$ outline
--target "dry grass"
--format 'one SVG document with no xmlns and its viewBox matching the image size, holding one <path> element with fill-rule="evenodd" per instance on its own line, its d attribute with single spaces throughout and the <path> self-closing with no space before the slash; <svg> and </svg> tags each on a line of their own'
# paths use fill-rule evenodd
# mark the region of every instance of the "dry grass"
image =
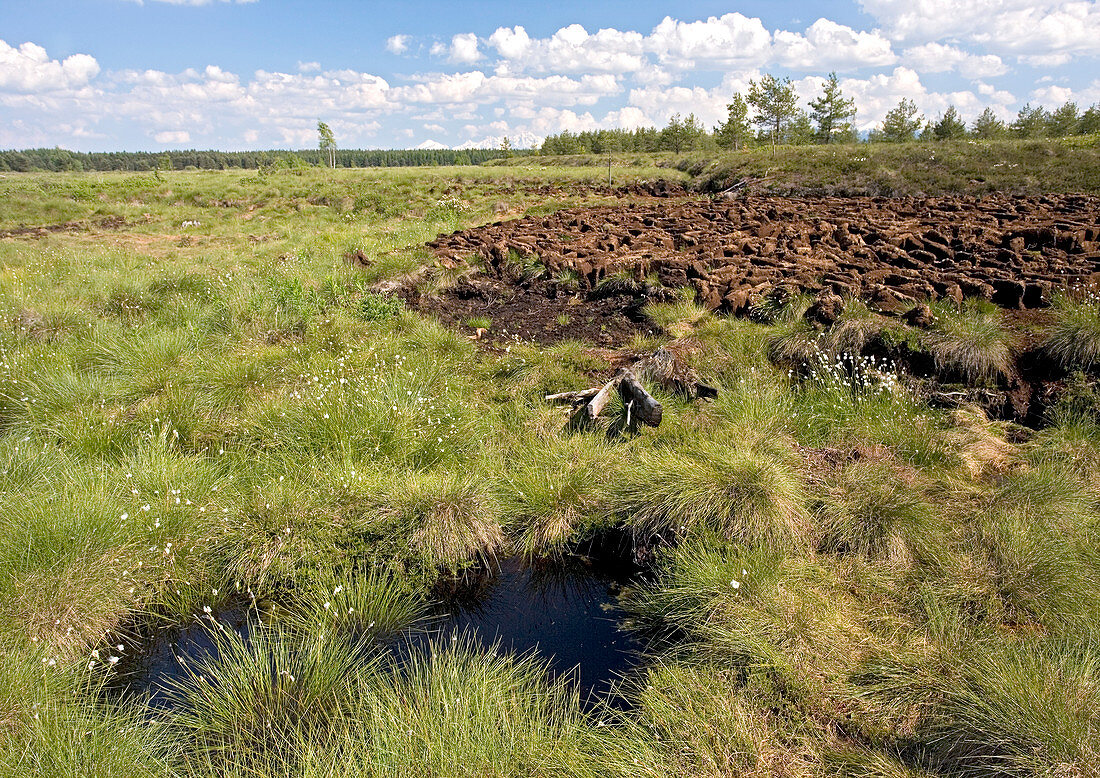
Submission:
<svg viewBox="0 0 1100 778">
<path fill-rule="evenodd" d="M 1023 456 L 1020 447 L 1006 440 L 1003 425 L 991 422 L 982 409 L 975 406 L 966 406 L 952 411 L 948 417 L 952 425 L 946 434 L 947 441 L 955 450 L 963 467 L 974 479 L 982 479 L 1006 472 L 1023 464 Z"/>
<path fill-rule="evenodd" d="M 444 473 L 410 473 L 382 495 L 380 510 L 400 530 L 397 535 L 404 535 L 414 554 L 430 565 L 455 566 L 477 559 L 486 559 L 497 555 L 505 548 L 506 536 L 500 520 L 499 506 L 488 483 L 477 475 Z"/>
</svg>

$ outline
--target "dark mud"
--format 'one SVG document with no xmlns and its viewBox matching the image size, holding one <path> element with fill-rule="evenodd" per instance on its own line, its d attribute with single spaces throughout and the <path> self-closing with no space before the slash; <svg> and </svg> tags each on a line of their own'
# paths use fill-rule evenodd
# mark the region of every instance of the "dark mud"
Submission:
<svg viewBox="0 0 1100 778">
<path fill-rule="evenodd" d="M 920 301 L 980 297 L 1011 309 L 1044 307 L 1056 289 L 1100 283 L 1100 198 L 1080 195 L 1033 197 L 996 195 L 988 197 L 864 198 L 788 198 L 751 196 L 730 200 L 671 198 L 604 207 L 566 209 L 546 217 L 525 217 L 439 237 L 428 246 L 443 263 L 477 262 L 486 278 L 554 301 L 562 291 L 589 295 L 611 277 L 642 283 L 648 278 L 665 287 L 692 287 L 701 303 L 713 309 L 740 315 L 778 288 L 815 294 L 824 290 L 860 298 L 887 312 L 907 311 Z M 473 291 L 458 288 L 448 295 L 464 300 L 482 293 L 475 284 Z"/>
</svg>

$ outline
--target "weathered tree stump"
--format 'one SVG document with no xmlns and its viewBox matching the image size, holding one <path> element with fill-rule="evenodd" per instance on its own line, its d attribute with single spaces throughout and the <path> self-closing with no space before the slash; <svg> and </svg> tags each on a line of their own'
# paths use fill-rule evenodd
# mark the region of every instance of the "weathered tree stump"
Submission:
<svg viewBox="0 0 1100 778">
<path fill-rule="evenodd" d="M 631 365 L 619 367 L 611 379 L 601 386 L 577 391 L 568 391 L 544 396 L 548 402 L 572 405 L 572 410 L 567 429 L 575 430 L 590 429 L 609 403 L 614 391 L 618 391 L 623 407 L 621 417 L 612 423 L 609 434 L 636 433 L 641 425 L 658 427 L 663 417 L 663 406 L 645 389 L 642 380 L 651 381 L 691 399 L 700 398 L 708 399 L 717 396 L 717 389 L 700 383 L 694 371 L 672 350 L 662 347 L 649 356 L 641 357 L 635 355 Z"/>
</svg>

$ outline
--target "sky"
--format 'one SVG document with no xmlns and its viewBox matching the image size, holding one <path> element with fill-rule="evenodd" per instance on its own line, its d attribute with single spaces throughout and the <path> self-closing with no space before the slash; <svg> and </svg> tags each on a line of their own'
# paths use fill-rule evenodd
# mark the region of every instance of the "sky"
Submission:
<svg viewBox="0 0 1100 778">
<path fill-rule="evenodd" d="M 649 0 L 561 0 L 533 3 L 499 0 L 377 2 L 367 0 L 0 0 L 0 149 L 58 146 L 78 151 L 162 150 L 190 148 L 232 150 L 317 147 L 317 120 L 327 122 L 341 148 L 498 147 L 506 135 L 514 147 L 535 147 L 548 135 L 568 131 L 666 125 L 671 115 L 692 113 L 709 128 L 722 121 L 734 92 L 746 93 L 750 82 L 766 73 L 791 79 L 804 103 L 819 93 L 825 76 L 835 70 L 844 93 L 855 100 L 857 129 L 870 130 L 904 97 L 934 121 L 951 104 L 970 122 L 987 106 L 1008 120 L 1027 102 L 1053 108 L 1073 99 L 1082 109 L 1100 101 L 1100 0 L 903 0 L 692 2 Z"/>
</svg>

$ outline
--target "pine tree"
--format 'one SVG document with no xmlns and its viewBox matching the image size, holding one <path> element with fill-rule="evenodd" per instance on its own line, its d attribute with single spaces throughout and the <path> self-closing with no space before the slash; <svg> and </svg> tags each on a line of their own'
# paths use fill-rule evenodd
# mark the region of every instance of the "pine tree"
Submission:
<svg viewBox="0 0 1100 778">
<path fill-rule="evenodd" d="M 799 109 L 784 130 L 784 143 L 792 145 L 810 145 L 814 143 L 816 138 L 816 133 L 808 113 Z"/>
<path fill-rule="evenodd" d="M 831 72 L 824 86 L 822 95 L 809 103 L 811 110 L 810 116 L 817 125 L 817 137 L 819 142 L 826 144 L 850 137 L 852 133 L 852 120 L 856 113 L 855 103 L 853 99 L 843 97 L 836 72 Z"/>
<path fill-rule="evenodd" d="M 963 138 L 966 136 L 966 126 L 959 116 L 957 109 L 952 104 L 933 127 L 933 138 L 938 141 L 951 140 Z"/>
<path fill-rule="evenodd" d="M 978 117 L 972 125 L 971 132 L 974 137 L 982 139 L 994 139 L 1004 137 L 1007 133 L 1007 127 L 1003 121 L 997 117 L 992 108 L 987 107 Z"/>
<path fill-rule="evenodd" d="M 758 81 L 750 81 L 750 89 L 747 102 L 757 111 L 753 121 L 768 131 L 771 139 L 773 155 L 775 145 L 780 141 L 784 127 L 797 115 L 797 99 L 789 78 L 779 80 L 770 74 L 766 74 Z"/>
<path fill-rule="evenodd" d="M 1077 134 L 1081 119 L 1076 102 L 1068 102 L 1051 113 L 1049 121 L 1049 134 L 1054 137 L 1064 137 Z"/>
<path fill-rule="evenodd" d="M 684 145 L 687 150 L 698 149 L 702 138 L 706 132 L 703 126 L 696 117 L 694 113 L 690 113 L 683 123 Z"/>
<path fill-rule="evenodd" d="M 1047 132 L 1050 116 L 1042 106 L 1032 108 L 1028 102 L 1018 113 L 1017 117 L 1010 126 L 1011 131 L 1016 137 L 1027 138 L 1043 137 Z"/>
<path fill-rule="evenodd" d="M 720 144 L 733 150 L 739 149 L 751 136 L 748 118 L 748 105 L 740 93 L 734 93 L 733 102 L 727 105 L 728 114 L 727 120 L 715 129 L 716 138 Z"/>
<path fill-rule="evenodd" d="M 901 142 L 913 140 L 916 133 L 920 131 L 924 123 L 924 118 L 919 114 L 915 102 L 904 97 L 896 107 L 887 113 L 879 130 L 873 134 L 873 139 L 889 142 Z"/>
<path fill-rule="evenodd" d="M 661 130 L 661 147 L 666 150 L 670 150 L 678 154 L 683 150 L 689 141 L 688 134 L 688 129 L 678 113 L 670 117 L 669 124 Z"/>
<path fill-rule="evenodd" d="M 1089 134 L 1100 133 L 1100 102 L 1092 106 L 1081 115 L 1077 131 L 1081 134 Z"/>
</svg>

